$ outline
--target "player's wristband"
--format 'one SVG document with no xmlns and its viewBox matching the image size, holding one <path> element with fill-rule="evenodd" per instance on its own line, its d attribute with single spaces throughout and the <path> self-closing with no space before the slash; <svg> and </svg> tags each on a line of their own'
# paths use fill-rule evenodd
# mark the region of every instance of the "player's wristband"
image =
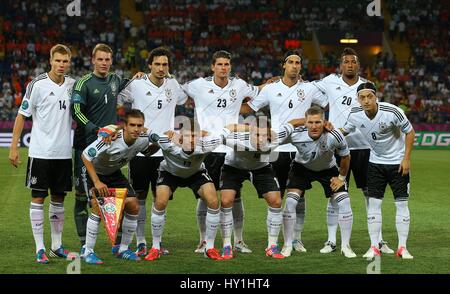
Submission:
<svg viewBox="0 0 450 294">
<path fill-rule="evenodd" d="M 339 174 L 338 179 L 344 182 L 346 181 L 346 177 L 341 175 L 340 176 Z"/>
</svg>

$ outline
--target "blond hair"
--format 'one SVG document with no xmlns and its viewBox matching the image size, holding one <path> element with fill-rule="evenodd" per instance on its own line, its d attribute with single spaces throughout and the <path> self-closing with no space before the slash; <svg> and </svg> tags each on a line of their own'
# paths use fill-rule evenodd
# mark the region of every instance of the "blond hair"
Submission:
<svg viewBox="0 0 450 294">
<path fill-rule="evenodd" d="M 57 44 L 53 46 L 50 51 L 50 60 L 52 60 L 55 53 L 59 53 L 63 55 L 68 55 L 70 59 L 71 55 L 71 50 L 65 45 L 61 44 Z"/>
<path fill-rule="evenodd" d="M 102 43 L 98 43 L 94 48 L 92 52 L 92 57 L 95 57 L 96 52 L 99 51 L 105 52 L 108 53 L 113 54 L 113 51 L 110 46 L 107 45 Z"/>
</svg>

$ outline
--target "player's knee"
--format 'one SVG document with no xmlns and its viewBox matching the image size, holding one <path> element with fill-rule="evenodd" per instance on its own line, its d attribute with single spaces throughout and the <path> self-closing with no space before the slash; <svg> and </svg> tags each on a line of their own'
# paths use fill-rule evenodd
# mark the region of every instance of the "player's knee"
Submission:
<svg viewBox="0 0 450 294">
<path fill-rule="evenodd" d="M 281 197 L 272 197 L 267 199 L 269 200 L 267 201 L 269 206 L 275 208 L 280 208 L 282 204 Z"/>
<path fill-rule="evenodd" d="M 137 198 L 135 197 L 130 197 L 126 199 L 125 205 L 125 209 L 127 213 L 135 215 L 136 214 L 138 214 L 139 210 L 139 203 Z"/>
<path fill-rule="evenodd" d="M 234 202 L 234 197 L 223 195 L 222 194 L 221 201 L 221 207 L 228 208 L 232 207 Z"/>
<path fill-rule="evenodd" d="M 206 204 L 208 208 L 217 209 L 219 208 L 219 202 L 217 198 L 218 197 L 212 197 L 207 199 L 206 200 Z"/>
</svg>

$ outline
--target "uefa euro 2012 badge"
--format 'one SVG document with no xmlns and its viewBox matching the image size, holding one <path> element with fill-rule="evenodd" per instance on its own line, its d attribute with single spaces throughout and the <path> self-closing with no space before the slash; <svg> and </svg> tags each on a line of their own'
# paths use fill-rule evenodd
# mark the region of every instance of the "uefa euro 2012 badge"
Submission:
<svg viewBox="0 0 450 294">
<path fill-rule="evenodd" d="M 29 106 L 29 104 L 27 100 L 23 100 L 21 108 L 24 110 L 27 110 Z"/>
<path fill-rule="evenodd" d="M 93 147 L 91 147 L 88 151 L 88 155 L 92 157 L 95 157 L 97 152 L 95 148 Z"/>
</svg>

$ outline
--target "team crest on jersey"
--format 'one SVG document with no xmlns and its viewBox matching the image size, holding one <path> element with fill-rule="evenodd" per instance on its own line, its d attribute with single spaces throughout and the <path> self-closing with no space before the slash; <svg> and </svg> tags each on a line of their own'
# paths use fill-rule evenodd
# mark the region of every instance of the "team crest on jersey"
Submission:
<svg viewBox="0 0 450 294">
<path fill-rule="evenodd" d="M 231 89 L 229 92 L 229 94 L 231 98 L 231 102 L 237 101 L 236 100 L 236 98 L 237 94 L 235 89 Z"/>
<path fill-rule="evenodd" d="M 380 122 L 379 124 L 380 132 L 382 133 L 386 133 L 388 131 L 388 127 L 386 123 L 384 122 Z"/>
<path fill-rule="evenodd" d="M 321 151 L 326 151 L 327 147 L 327 145 L 326 141 L 322 141 L 321 143 L 320 141 L 319 147 Z"/>
<path fill-rule="evenodd" d="M 74 87 L 70 87 L 67 89 L 67 93 L 68 97 L 71 97 L 72 96 L 73 88 Z"/>
<path fill-rule="evenodd" d="M 111 87 L 110 85 L 111 91 L 113 96 L 116 96 L 117 94 L 117 88 L 116 83 L 111 83 Z"/>
<path fill-rule="evenodd" d="M 169 103 L 170 102 L 172 98 L 172 94 L 173 94 L 171 90 L 172 89 L 165 89 L 165 93 L 166 99 Z"/>
<path fill-rule="evenodd" d="M 27 110 L 29 106 L 29 104 L 27 100 L 23 100 L 21 108 L 24 110 Z"/>
<path fill-rule="evenodd" d="M 297 91 L 298 101 L 304 101 L 305 99 L 305 93 L 303 89 L 298 89 Z"/>
<path fill-rule="evenodd" d="M 37 182 L 37 177 L 32 177 L 31 180 L 31 184 L 35 185 Z"/>
</svg>

